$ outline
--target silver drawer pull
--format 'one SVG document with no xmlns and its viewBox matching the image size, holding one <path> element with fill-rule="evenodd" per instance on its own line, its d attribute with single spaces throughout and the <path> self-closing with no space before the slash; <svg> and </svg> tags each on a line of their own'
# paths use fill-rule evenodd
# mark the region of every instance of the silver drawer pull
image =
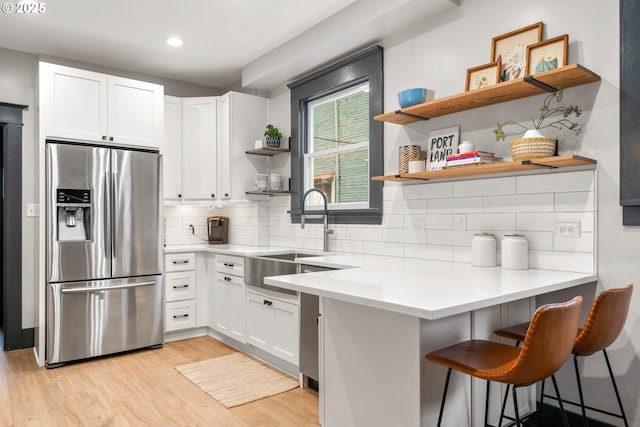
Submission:
<svg viewBox="0 0 640 427">
<path fill-rule="evenodd" d="M 154 281 L 147 281 L 149 282 L 133 283 L 125 284 L 109 286 L 103 286 L 75 288 L 71 288 L 61 289 L 60 293 L 67 294 L 74 293 L 97 292 L 116 290 L 123 290 L 140 287 L 151 286 L 155 285 L 157 283 Z"/>
<path fill-rule="evenodd" d="M 189 317 L 189 314 L 183 314 L 181 315 L 174 315 L 173 317 L 174 319 L 185 318 Z"/>
<path fill-rule="evenodd" d="M 185 284 L 181 285 L 173 285 L 173 289 L 188 288 L 189 286 L 188 284 Z"/>
<path fill-rule="evenodd" d="M 181 260 L 174 260 L 171 262 L 175 265 L 182 264 L 188 264 L 189 262 L 189 260 L 187 259 L 183 259 Z"/>
</svg>

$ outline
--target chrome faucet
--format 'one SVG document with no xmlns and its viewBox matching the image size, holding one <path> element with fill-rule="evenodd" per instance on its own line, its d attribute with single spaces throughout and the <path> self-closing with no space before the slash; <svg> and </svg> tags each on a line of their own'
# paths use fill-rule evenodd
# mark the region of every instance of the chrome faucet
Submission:
<svg viewBox="0 0 640 427">
<path fill-rule="evenodd" d="M 324 252 L 328 252 L 328 238 L 329 234 L 333 234 L 335 230 L 329 229 L 328 222 L 328 207 L 327 198 L 323 191 L 313 188 L 308 190 L 304 193 L 302 201 L 301 224 L 301 228 L 304 229 L 305 225 L 305 201 L 308 195 L 312 192 L 318 192 L 322 196 L 324 204 L 324 210 L 322 213 L 324 220 L 324 232 L 323 248 Z"/>
</svg>

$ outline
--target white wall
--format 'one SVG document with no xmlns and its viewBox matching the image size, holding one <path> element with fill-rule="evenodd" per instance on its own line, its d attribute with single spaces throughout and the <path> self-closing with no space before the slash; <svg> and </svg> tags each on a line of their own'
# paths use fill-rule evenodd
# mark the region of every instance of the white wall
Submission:
<svg viewBox="0 0 640 427">
<path fill-rule="evenodd" d="M 35 119 L 37 112 L 35 106 L 35 90 L 37 63 L 37 56 L 4 49 L 0 49 L 0 101 L 29 106 L 23 113 L 22 152 L 22 200 L 23 204 L 22 231 L 22 279 L 23 283 L 22 292 L 23 309 L 22 316 L 22 322 L 23 328 L 30 328 L 35 326 L 35 310 L 36 274 L 38 269 L 33 256 L 37 251 L 37 217 L 26 217 L 26 203 L 37 203 L 37 186 L 38 172 L 34 167 L 36 152 L 36 136 Z"/>
</svg>

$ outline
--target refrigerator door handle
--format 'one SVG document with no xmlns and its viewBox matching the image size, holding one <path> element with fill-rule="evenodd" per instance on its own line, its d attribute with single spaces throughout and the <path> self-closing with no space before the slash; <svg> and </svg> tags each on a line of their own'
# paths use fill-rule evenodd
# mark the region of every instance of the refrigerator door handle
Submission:
<svg viewBox="0 0 640 427">
<path fill-rule="evenodd" d="M 111 212 L 110 181 L 110 173 L 105 171 L 104 196 L 104 201 L 103 199 L 104 207 L 104 217 L 105 219 L 103 223 L 104 233 L 104 250 L 107 257 L 111 258 L 112 254 L 112 247 L 111 240 L 112 236 L 111 223 Z"/>
<path fill-rule="evenodd" d="M 129 284 L 98 287 L 92 287 L 72 288 L 62 289 L 61 292 L 63 294 L 82 293 L 91 292 L 98 292 L 112 290 L 117 290 L 155 285 L 157 283 L 154 281 L 149 281 L 145 282 Z"/>
<path fill-rule="evenodd" d="M 110 221 L 111 225 L 111 252 L 112 266 L 115 265 L 116 253 L 115 247 L 116 243 L 116 215 L 118 211 L 116 208 L 117 198 L 118 197 L 117 190 L 117 177 L 118 175 L 116 171 L 111 171 L 111 217 Z M 112 159 L 112 167 L 115 168 L 115 163 Z"/>
</svg>

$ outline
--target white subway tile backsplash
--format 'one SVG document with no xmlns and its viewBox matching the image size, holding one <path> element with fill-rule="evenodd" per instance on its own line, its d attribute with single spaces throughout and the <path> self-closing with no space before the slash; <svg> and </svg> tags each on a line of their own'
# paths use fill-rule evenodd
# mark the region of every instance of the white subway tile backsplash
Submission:
<svg viewBox="0 0 640 427">
<path fill-rule="evenodd" d="M 428 213 L 432 214 L 455 213 L 463 213 L 482 212 L 483 197 L 470 197 L 468 198 L 456 198 L 436 199 L 428 200 Z"/>
<path fill-rule="evenodd" d="M 335 233 L 329 236 L 329 250 L 340 252 L 398 256 L 417 262 L 470 262 L 472 234 L 481 230 L 493 233 L 498 241 L 498 249 L 504 236 L 516 232 L 525 236 L 529 242 L 531 268 L 592 272 L 594 268 L 595 234 L 595 171 L 578 171 L 574 172 L 471 180 L 454 182 L 393 185 L 387 182 L 383 190 L 384 212 L 381 225 L 329 224 Z M 321 224 L 308 224 L 303 231 L 298 224 L 292 224 L 290 216 L 290 199 L 286 197 L 275 197 L 264 201 L 252 201 L 244 205 L 210 209 L 203 207 L 164 206 L 164 240 L 167 245 L 203 243 L 198 237 L 206 239 L 206 218 L 217 214 L 230 217 L 229 243 L 253 246 L 265 246 L 323 250 L 323 230 Z M 580 239 L 554 238 L 555 222 L 580 222 L 582 233 Z M 456 230 L 456 219 L 463 217 L 465 224 L 464 230 Z M 196 237 L 184 225 L 194 224 Z"/>
<path fill-rule="evenodd" d="M 515 215 L 517 214 L 510 212 L 512 213 L 472 213 L 466 214 L 466 229 L 469 230 L 479 231 L 486 230 L 514 230 L 516 222 Z"/>
<path fill-rule="evenodd" d="M 403 243 L 392 243 L 380 242 L 368 241 L 364 242 L 363 249 L 363 254 L 403 257 Z"/>
<path fill-rule="evenodd" d="M 578 212 L 589 211 L 594 211 L 595 207 L 594 199 L 594 192 L 590 191 L 583 192 L 555 193 L 555 209 L 557 212 L 568 211 L 574 211 Z"/>
<path fill-rule="evenodd" d="M 556 251 L 529 251 L 529 268 L 579 272 L 588 273 L 594 273 L 594 259 L 593 254 L 589 253 L 566 252 Z"/>
<path fill-rule="evenodd" d="M 542 212 L 553 211 L 554 207 L 554 197 L 553 193 L 548 193 L 544 194 L 519 195 L 501 196 L 487 196 L 483 197 L 483 212 Z"/>
<path fill-rule="evenodd" d="M 515 177 L 508 177 L 504 178 L 493 178 L 459 181 L 453 183 L 453 193 L 454 197 L 469 197 L 478 196 L 501 195 L 506 195 L 515 194 Z"/>
<path fill-rule="evenodd" d="M 553 250 L 558 251 L 577 252 L 581 252 L 594 253 L 594 234 L 592 233 L 581 232 L 580 238 L 570 238 L 554 237 Z"/>
<path fill-rule="evenodd" d="M 404 228 L 413 228 L 414 222 L 419 221 L 423 221 L 425 229 L 438 229 L 451 230 L 453 227 L 453 214 L 428 214 L 424 215 L 420 214 L 414 214 L 412 215 L 404 215 Z"/>
<path fill-rule="evenodd" d="M 446 183 L 416 184 L 409 184 L 404 186 L 404 198 L 408 200 L 415 199 L 449 198 L 454 196 L 453 189 L 453 183 L 448 182 Z"/>
<path fill-rule="evenodd" d="M 555 230 L 555 222 L 580 222 L 582 231 L 587 232 L 593 232 L 595 227 L 594 212 L 554 212 L 552 213 L 516 213 L 516 228 L 519 230 L 544 231 L 551 231 Z"/>
<path fill-rule="evenodd" d="M 427 230 L 427 244 L 432 245 L 466 246 L 470 246 L 473 236 L 473 232 L 450 230 Z"/>
<path fill-rule="evenodd" d="M 516 181 L 516 190 L 518 194 L 536 193 L 588 191 L 593 191 L 595 187 L 595 170 L 584 171 L 546 174 L 540 175 L 531 175 L 515 177 Z"/>
<path fill-rule="evenodd" d="M 404 258 L 413 258 L 446 261 L 453 261 L 453 246 L 442 246 L 418 244 L 410 244 L 408 243 L 404 245 Z"/>
</svg>

